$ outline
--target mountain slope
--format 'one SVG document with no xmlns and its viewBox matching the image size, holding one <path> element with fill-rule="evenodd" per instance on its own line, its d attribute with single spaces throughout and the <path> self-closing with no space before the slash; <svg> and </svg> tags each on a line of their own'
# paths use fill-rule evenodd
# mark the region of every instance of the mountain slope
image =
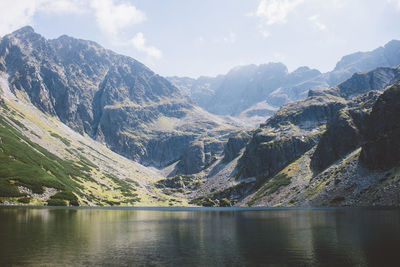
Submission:
<svg viewBox="0 0 400 267">
<path fill-rule="evenodd" d="M 161 179 L 160 175 L 111 151 L 99 143 L 72 130 L 53 116 L 42 112 L 30 103 L 26 93 L 18 91 L 16 97 L 7 85 L 7 79 L 0 77 L 0 166 L 0 201 L 5 204 L 15 203 L 37 205 L 47 204 L 52 205 L 130 205 L 150 206 L 159 205 L 177 205 L 186 204 L 185 200 L 174 199 L 171 203 L 170 198 L 151 185 Z"/>
<path fill-rule="evenodd" d="M 257 66 L 252 65 L 237 67 L 231 70 L 225 75 L 221 75 L 214 78 L 208 77 L 201 77 L 197 79 L 173 77 L 168 78 L 172 83 L 185 92 L 198 104 L 209 112 L 222 115 L 228 115 L 237 116 L 257 103 L 268 99 L 267 104 L 272 105 L 272 109 L 262 109 L 256 108 L 258 115 L 271 115 L 276 107 L 290 100 L 278 92 L 283 88 L 292 87 L 301 84 L 322 74 L 317 70 L 306 67 L 301 67 L 294 71 L 289 73 L 286 66 L 281 63 L 270 63 Z M 246 112 L 242 115 L 253 116 Z"/>
<path fill-rule="evenodd" d="M 238 118 L 221 117 L 212 114 L 195 105 L 185 94 L 193 94 L 189 87 L 179 89 L 134 59 L 116 54 L 92 42 L 62 36 L 54 40 L 46 40 L 28 26 L 1 38 L 0 43 L 0 200 L 4 204 L 19 203 L 59 205 L 186 205 L 220 206 L 243 205 L 299 206 L 340 205 L 400 205 L 395 195 L 399 188 L 398 139 L 398 114 L 400 67 L 382 67 L 366 72 L 356 73 L 347 80 L 326 90 L 307 90 L 314 85 L 329 84 L 328 76 L 305 67 L 289 73 L 284 65 L 279 63 L 238 68 L 215 80 L 203 77 L 201 82 L 188 79 L 181 83 L 192 83 L 199 98 L 206 97 L 203 93 L 206 88 L 207 102 L 216 113 L 232 112 L 237 116 L 272 116 L 256 129 L 240 128 L 234 122 Z M 380 55 L 387 56 L 386 48 L 377 53 L 357 55 L 340 63 L 337 69 L 349 70 L 375 64 L 396 62 L 396 42 L 392 42 L 389 51 L 393 58 L 382 61 Z M 266 98 L 283 103 L 292 97 L 303 99 L 285 104 L 279 109 L 259 99 Z"/>
<path fill-rule="evenodd" d="M 0 70 L 8 81 L 12 92 L 25 92 L 29 98 L 30 102 L 44 112 L 57 117 L 64 123 L 80 133 L 84 133 L 101 142 L 117 153 L 145 164 L 161 168 L 180 160 L 192 142 L 213 142 L 217 144 L 226 139 L 226 135 L 238 128 L 197 107 L 175 87 L 165 79 L 156 74 L 139 62 L 129 57 L 119 55 L 103 48 L 94 42 L 75 39 L 65 35 L 53 40 L 47 40 L 33 31 L 32 27 L 25 27 L 1 38 L 0 44 Z M 210 152 L 212 156 L 221 152 L 224 147 L 215 145 Z"/>
<path fill-rule="evenodd" d="M 360 132 L 356 138 L 348 139 L 348 133 L 341 130 L 334 121 L 325 134 L 330 135 L 329 131 L 340 131 L 340 135 L 336 135 L 335 140 L 348 147 L 346 150 L 342 150 L 338 157 L 319 172 L 313 172 L 312 157 L 309 161 L 312 151 L 290 165 L 268 181 L 261 189 L 245 198 L 243 202 L 251 205 L 318 206 L 400 206 L 400 162 L 398 157 L 399 145 L 398 123 L 399 111 L 399 100 L 400 84 L 395 84 L 387 89 L 373 102 L 362 107 L 368 109 L 368 114 L 364 119 L 364 130 L 357 128 Z M 273 192 L 269 189 L 271 184 L 276 183 L 277 177 L 286 176 L 288 181 Z M 301 176 L 292 170 L 301 167 L 309 175 Z M 336 148 L 334 143 L 330 143 L 329 147 Z M 302 162 L 304 166 L 298 166 Z"/>
<path fill-rule="evenodd" d="M 188 93 L 195 102 L 208 111 L 216 114 L 238 116 L 243 119 L 260 116 L 265 118 L 272 115 L 278 107 L 288 102 L 305 98 L 310 89 L 324 89 L 335 86 L 349 78 L 355 73 L 374 69 L 378 67 L 387 67 L 400 65 L 400 41 L 394 39 L 384 46 L 369 52 L 358 52 L 343 57 L 331 72 L 321 73 L 317 70 L 306 67 L 301 67 L 290 73 L 282 63 L 273 63 L 258 65 L 251 65 L 234 68 L 225 75 L 220 75 L 215 78 L 207 77 L 202 77 L 195 79 L 174 77 L 168 78 L 175 85 Z"/>
<path fill-rule="evenodd" d="M 398 146 L 397 128 L 399 127 L 398 117 L 397 96 L 400 67 L 379 68 L 369 72 L 355 74 L 348 80 L 328 90 L 318 91 L 310 91 L 310 96 L 305 99 L 290 103 L 284 106 L 254 132 L 236 160 L 235 171 L 228 177 L 237 181 L 219 192 L 207 191 L 205 195 L 198 196 L 191 202 L 202 205 L 220 205 L 228 201 L 240 205 L 294 206 L 349 205 L 400 205 L 396 193 L 399 187 L 398 170 L 400 163 L 397 158 Z M 393 82 L 397 83 L 384 91 L 388 84 Z"/>
</svg>

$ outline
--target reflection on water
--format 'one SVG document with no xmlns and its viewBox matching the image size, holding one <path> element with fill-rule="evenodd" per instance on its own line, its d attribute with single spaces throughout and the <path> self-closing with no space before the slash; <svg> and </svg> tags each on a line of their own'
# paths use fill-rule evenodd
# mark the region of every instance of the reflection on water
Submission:
<svg viewBox="0 0 400 267">
<path fill-rule="evenodd" d="M 292 265 L 375 266 L 397 266 L 397 256 L 400 245 L 400 210 L 352 209 L 287 210 L 283 209 L 261 210 L 141 210 L 14 208 L 1 207 L 0 212 L 0 265 L 75 265 L 193 266 L 239 266 Z"/>
</svg>

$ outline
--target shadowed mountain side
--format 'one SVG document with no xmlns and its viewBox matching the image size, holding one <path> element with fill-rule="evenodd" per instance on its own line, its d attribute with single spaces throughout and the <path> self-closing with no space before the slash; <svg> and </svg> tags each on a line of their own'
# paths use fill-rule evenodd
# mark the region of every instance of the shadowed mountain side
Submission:
<svg viewBox="0 0 400 267">
<path fill-rule="evenodd" d="M 227 201 L 241 205 L 314 205 L 398 205 L 396 191 L 399 187 L 398 170 L 400 161 L 396 155 L 398 150 L 396 129 L 400 126 L 397 117 L 399 112 L 396 102 L 400 67 L 377 68 L 370 72 L 354 74 L 350 79 L 328 90 L 310 92 L 310 96 L 305 99 L 286 104 L 275 114 L 251 134 L 250 139 L 236 160 L 235 171 L 230 177 L 236 181 L 231 186 L 217 192 L 210 191 L 206 195 L 198 196 L 191 202 L 203 205 L 225 205 Z M 385 90 L 385 86 L 397 80 L 396 84 Z M 382 187 L 384 180 L 387 187 Z M 363 176 L 367 177 L 363 183 Z"/>
<path fill-rule="evenodd" d="M 139 62 L 129 57 L 120 55 L 105 49 L 94 42 L 76 39 L 65 35 L 53 40 L 47 40 L 33 31 L 32 27 L 25 27 L 1 38 L 0 44 L 0 69 L 7 77 L 12 92 L 26 92 L 31 102 L 42 111 L 57 117 L 71 128 L 104 143 L 115 152 L 142 163 L 160 168 L 182 159 L 183 155 L 191 154 L 190 146 L 192 142 L 216 143 L 216 145 L 207 145 L 209 155 L 196 166 L 183 162 L 181 170 L 185 173 L 193 172 L 192 167 L 197 170 L 207 163 L 214 155 L 222 152 L 223 148 L 219 143 L 227 140 L 226 135 L 238 128 L 236 126 L 206 112 L 194 104 L 167 80 L 156 74 Z"/>
</svg>

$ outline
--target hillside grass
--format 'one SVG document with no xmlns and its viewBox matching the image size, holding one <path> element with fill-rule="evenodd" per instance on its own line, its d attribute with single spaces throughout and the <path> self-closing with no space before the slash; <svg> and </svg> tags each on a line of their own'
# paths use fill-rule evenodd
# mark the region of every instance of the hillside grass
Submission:
<svg viewBox="0 0 400 267">
<path fill-rule="evenodd" d="M 276 175 L 265 184 L 252 198 L 248 203 L 249 207 L 250 206 L 254 205 L 255 202 L 264 196 L 272 194 L 278 191 L 281 187 L 285 186 L 290 185 L 291 181 L 291 177 L 284 173 L 280 173 Z"/>
<path fill-rule="evenodd" d="M 37 144 L 31 141 L 8 123 L 5 118 L 0 116 L 0 197 L 17 197 L 27 195 L 19 192 L 17 186 L 23 186 L 31 189 L 33 193 L 40 194 L 44 193 L 44 187 L 54 188 L 60 191 L 52 198 L 62 200 L 73 205 L 77 205 L 76 196 L 72 193 L 80 194 L 79 187 L 71 178 L 75 177 L 87 180 L 93 180 L 87 172 L 92 164 L 87 159 L 83 158 L 80 160 L 78 165 L 74 162 L 70 160 L 64 160 L 51 153 Z"/>
</svg>

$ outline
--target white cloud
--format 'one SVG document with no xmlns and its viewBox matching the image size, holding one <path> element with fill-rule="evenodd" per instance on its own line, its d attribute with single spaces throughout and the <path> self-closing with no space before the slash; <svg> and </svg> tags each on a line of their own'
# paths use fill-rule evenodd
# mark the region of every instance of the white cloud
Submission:
<svg viewBox="0 0 400 267">
<path fill-rule="evenodd" d="M 128 45 L 132 46 L 139 51 L 145 53 L 150 57 L 157 59 L 162 58 L 162 52 L 154 46 L 150 46 L 146 44 L 146 40 L 142 32 L 138 32 L 133 38 L 127 41 L 127 40 L 121 32 L 122 31 L 130 26 L 141 23 L 147 19 L 146 14 L 142 11 L 138 9 L 133 5 L 127 2 L 118 2 L 115 0 L 90 0 L 90 7 L 93 8 L 97 23 L 101 30 L 107 34 L 108 34 L 114 44 L 121 45 Z"/>
<path fill-rule="evenodd" d="M 23 26 L 32 24 L 32 19 L 38 6 L 38 1 L 20 0 L 15 0 L 11 1 L 0 1 L 0 9 L 2 13 L 0 17 L 0 35 L 2 36 L 11 32 Z"/>
<path fill-rule="evenodd" d="M 272 55 L 274 60 L 281 62 L 285 61 L 287 58 L 284 54 L 278 52 L 274 52 L 276 53 L 272 53 L 274 54 Z"/>
<path fill-rule="evenodd" d="M 259 4 L 255 14 L 255 16 L 262 18 L 267 25 L 271 25 L 277 23 L 286 23 L 286 19 L 289 13 L 293 11 L 297 6 L 303 2 L 303 0 L 262 0 Z"/>
<path fill-rule="evenodd" d="M 134 46 L 138 50 L 145 53 L 149 56 L 155 58 L 161 58 L 162 54 L 160 50 L 153 46 L 148 46 L 142 32 L 137 33 L 131 40 L 123 37 L 122 31 L 130 26 L 140 23 L 146 20 L 146 14 L 130 3 L 116 0 L 14 0 L 10 1 L 0 0 L 0 10 L 4 11 L 0 17 L 0 36 L 7 34 L 23 26 L 33 24 L 33 18 L 36 13 L 43 13 L 48 15 L 67 14 L 74 14 L 93 13 L 98 26 L 104 33 L 108 35 L 114 44 Z"/>
<path fill-rule="evenodd" d="M 123 3 L 117 4 L 115 0 L 91 0 L 90 6 L 94 9 L 95 13 L 96 21 L 100 28 L 105 32 L 112 35 L 117 35 L 119 31 L 129 26 L 140 23 L 146 20 L 146 16 L 145 13 L 129 3 Z"/>
<path fill-rule="evenodd" d="M 236 35 L 235 33 L 231 31 L 227 36 L 223 37 L 223 42 L 228 43 L 235 43 L 236 39 Z"/>
<path fill-rule="evenodd" d="M 0 9 L 2 13 L 0 17 L 0 35 L 2 36 L 11 32 L 19 28 L 24 26 L 33 24 L 33 18 L 36 13 L 40 12 L 48 14 L 73 13 L 80 13 L 85 12 L 86 8 L 87 1 L 71 0 L 16 0 L 8 1 L 2 0 L 0 3 Z"/>
<path fill-rule="evenodd" d="M 326 25 L 321 22 L 320 22 L 319 18 L 320 16 L 321 15 L 318 14 L 308 17 L 308 20 L 313 23 L 313 25 L 317 28 L 322 31 L 327 29 Z"/>
<path fill-rule="evenodd" d="M 248 16 L 257 17 L 261 20 L 258 25 L 258 29 L 261 34 L 264 38 L 268 38 L 270 35 L 269 27 L 274 24 L 282 24 L 287 22 L 287 18 L 289 14 L 295 10 L 297 6 L 304 2 L 304 0 L 261 0 L 255 12 L 247 14 Z"/>
<path fill-rule="evenodd" d="M 399 10 L 400 8 L 400 0 L 387 0 L 387 3 L 392 4 L 394 4 Z"/>
<path fill-rule="evenodd" d="M 268 38 L 270 36 L 270 32 L 263 26 L 265 25 L 260 25 L 258 26 L 259 30 L 259 31 L 263 37 L 264 38 Z"/>
<path fill-rule="evenodd" d="M 49 0 L 47 1 L 42 1 L 41 5 L 39 5 L 38 11 L 50 14 L 57 14 L 66 13 L 77 14 L 81 14 L 87 11 L 88 11 L 87 1 L 73 0 L 59 0 L 53 1 Z"/>
<path fill-rule="evenodd" d="M 160 50 L 153 46 L 149 46 L 146 44 L 146 40 L 142 32 L 138 32 L 130 41 L 135 48 L 139 51 L 144 52 L 149 56 L 157 59 L 162 57 L 162 53 Z"/>
</svg>

